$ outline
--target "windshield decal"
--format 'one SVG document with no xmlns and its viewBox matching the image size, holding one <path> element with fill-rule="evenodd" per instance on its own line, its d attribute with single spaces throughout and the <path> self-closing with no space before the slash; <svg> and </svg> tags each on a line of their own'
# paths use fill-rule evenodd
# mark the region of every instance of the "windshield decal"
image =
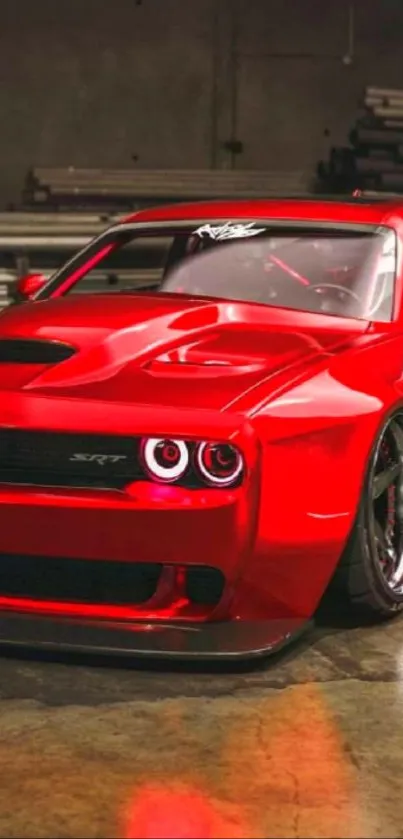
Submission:
<svg viewBox="0 0 403 839">
<path fill-rule="evenodd" d="M 255 236 L 261 233 L 265 232 L 265 228 L 254 228 L 254 222 L 247 224 L 227 222 L 226 224 L 214 227 L 209 224 L 206 224 L 198 228 L 194 233 L 200 237 L 208 236 L 213 239 L 218 241 L 222 240 L 242 238 Z"/>
</svg>

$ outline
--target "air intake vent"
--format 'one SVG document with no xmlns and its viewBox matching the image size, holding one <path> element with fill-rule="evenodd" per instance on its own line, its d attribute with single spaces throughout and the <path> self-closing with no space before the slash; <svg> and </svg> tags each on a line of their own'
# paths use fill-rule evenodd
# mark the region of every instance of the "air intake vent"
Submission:
<svg viewBox="0 0 403 839">
<path fill-rule="evenodd" d="M 85 560 L 54 557 L 8 555 L 0 554 L 0 596 L 31 598 L 46 601 L 60 601 L 76 603 L 130 605 L 140 605 L 146 603 L 155 594 L 163 565 L 153 563 Z"/>
<path fill-rule="evenodd" d="M 53 341 L 21 339 L 0 339 L 0 363 L 43 364 L 55 364 L 63 361 L 75 354 L 76 350 L 69 345 Z"/>
</svg>

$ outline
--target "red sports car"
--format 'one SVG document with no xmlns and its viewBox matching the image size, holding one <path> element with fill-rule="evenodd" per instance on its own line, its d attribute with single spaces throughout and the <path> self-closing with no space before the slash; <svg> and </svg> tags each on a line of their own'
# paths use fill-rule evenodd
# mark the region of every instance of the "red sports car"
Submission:
<svg viewBox="0 0 403 839">
<path fill-rule="evenodd" d="M 0 639 L 1 643 L 139 655 L 231 658 L 261 655 L 277 649 L 308 624 L 330 583 L 341 597 L 377 618 L 394 615 L 403 608 L 403 527 L 402 484 L 403 428 L 403 202 L 369 202 L 367 201 L 280 200 L 200 203 L 141 211 L 106 231 L 46 281 L 35 276 L 20 282 L 20 293 L 30 299 L 5 311 L 0 318 Z M 160 271 L 155 288 L 143 290 L 117 282 L 100 292 L 94 278 L 118 265 L 122 274 L 151 264 Z"/>
</svg>

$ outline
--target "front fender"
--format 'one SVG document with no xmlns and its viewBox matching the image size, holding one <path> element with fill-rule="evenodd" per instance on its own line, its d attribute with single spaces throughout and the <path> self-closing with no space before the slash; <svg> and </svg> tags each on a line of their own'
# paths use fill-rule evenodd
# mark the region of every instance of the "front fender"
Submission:
<svg viewBox="0 0 403 839">
<path fill-rule="evenodd" d="M 373 445 L 389 413 L 400 406 L 392 391 L 386 399 L 372 394 L 355 391 L 333 378 L 327 370 L 269 404 L 255 420 L 255 427 L 262 442 L 261 493 L 253 567 L 249 572 L 266 589 L 267 597 L 285 605 L 288 613 L 311 617 L 337 566 L 355 521 Z"/>
</svg>

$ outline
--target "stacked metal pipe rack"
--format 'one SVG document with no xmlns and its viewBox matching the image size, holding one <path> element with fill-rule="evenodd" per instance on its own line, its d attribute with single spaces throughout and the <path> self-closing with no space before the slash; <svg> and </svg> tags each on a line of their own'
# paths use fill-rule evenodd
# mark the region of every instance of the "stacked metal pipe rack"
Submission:
<svg viewBox="0 0 403 839">
<path fill-rule="evenodd" d="M 137 169 L 121 170 L 83 169 L 70 167 L 65 169 L 35 168 L 28 173 L 23 194 L 23 206 L 28 209 L 55 209 L 65 211 L 77 210 L 90 212 L 107 208 L 108 212 L 124 212 L 152 205 L 192 200 L 261 197 L 280 193 L 299 194 L 306 191 L 309 185 L 306 173 L 298 170 L 289 172 L 225 170 L 141 170 Z"/>
<path fill-rule="evenodd" d="M 329 193 L 341 193 L 350 192 L 355 189 L 374 190 L 381 192 L 395 192 L 399 194 L 403 192 L 403 90 L 372 87 L 367 87 L 361 102 L 358 118 L 349 135 L 350 146 L 332 147 L 328 161 L 320 161 L 318 168 L 318 175 L 322 190 Z"/>
</svg>

